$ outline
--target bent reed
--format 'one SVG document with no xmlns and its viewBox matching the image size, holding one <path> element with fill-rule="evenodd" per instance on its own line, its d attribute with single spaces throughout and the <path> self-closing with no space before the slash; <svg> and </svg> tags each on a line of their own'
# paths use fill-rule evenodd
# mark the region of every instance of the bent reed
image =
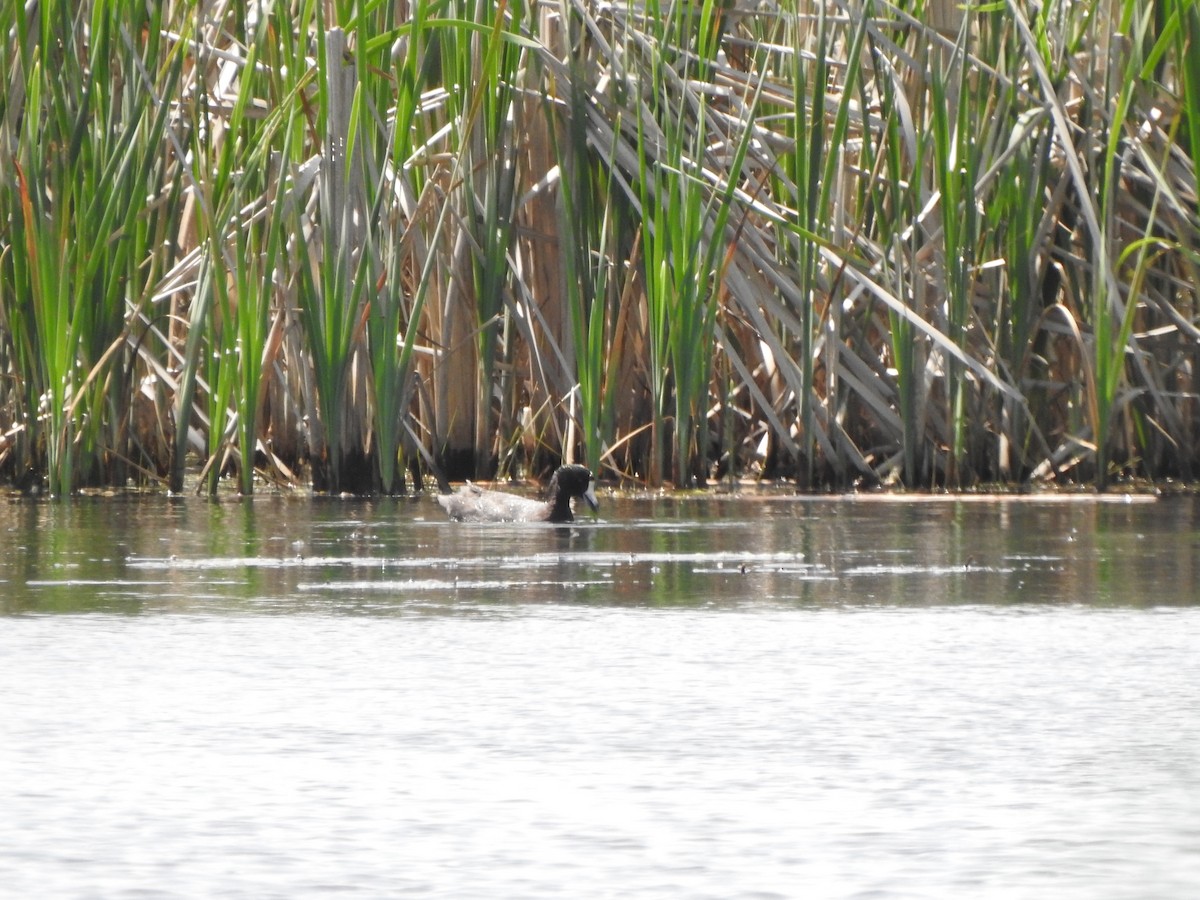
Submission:
<svg viewBox="0 0 1200 900">
<path fill-rule="evenodd" d="M 187 472 L 212 492 L 229 476 L 245 494 L 264 482 L 333 492 L 400 493 L 431 469 L 451 479 L 545 473 L 576 460 L 608 479 L 686 486 L 725 477 L 789 477 L 803 490 L 884 484 L 914 488 L 1195 477 L 1198 459 L 1197 149 L 1200 145 L 1200 9 L 1197 0 L 891 3 L 886 0 L 434 2 L 109 3 L 0 0 L 0 479 L 68 495 L 81 487 L 155 483 L 179 492 Z"/>
</svg>

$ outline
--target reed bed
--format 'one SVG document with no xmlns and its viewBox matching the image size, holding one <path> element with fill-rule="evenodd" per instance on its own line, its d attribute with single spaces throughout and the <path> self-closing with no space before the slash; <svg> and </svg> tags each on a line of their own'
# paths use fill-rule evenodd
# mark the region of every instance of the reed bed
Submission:
<svg viewBox="0 0 1200 900">
<path fill-rule="evenodd" d="M 612 480 L 684 486 L 726 477 L 792 478 L 802 490 L 881 485 L 952 489 L 1053 480 L 1104 486 L 1125 477 L 1192 479 L 1197 469 L 1198 236 L 1196 148 L 1200 146 L 1200 11 L 1195 0 L 959 3 L 560 0 L 128 4 L 0 1 L 0 477 L 65 496 L 84 486 L 152 483 L 180 492 L 191 472 L 203 490 L 311 483 L 320 492 L 397 493 L 438 477 L 537 476 L 564 459 L 584 461 Z"/>
</svg>

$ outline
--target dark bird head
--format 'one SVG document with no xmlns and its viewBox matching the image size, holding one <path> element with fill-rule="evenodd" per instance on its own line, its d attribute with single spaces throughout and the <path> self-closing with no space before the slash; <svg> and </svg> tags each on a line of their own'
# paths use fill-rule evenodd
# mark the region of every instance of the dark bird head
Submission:
<svg viewBox="0 0 1200 900">
<path fill-rule="evenodd" d="M 573 520 L 570 505 L 570 500 L 577 497 L 585 500 L 592 510 L 598 510 L 599 504 L 594 492 L 595 477 L 587 467 L 580 465 L 563 465 L 555 472 L 551 479 L 549 487 L 549 501 L 552 506 L 550 521 L 568 522 Z"/>
</svg>

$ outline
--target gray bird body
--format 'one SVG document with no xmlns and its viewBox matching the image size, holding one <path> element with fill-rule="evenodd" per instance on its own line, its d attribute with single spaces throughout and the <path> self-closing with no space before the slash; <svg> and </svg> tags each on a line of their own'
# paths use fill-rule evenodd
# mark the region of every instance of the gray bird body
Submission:
<svg viewBox="0 0 1200 900">
<path fill-rule="evenodd" d="M 485 489 L 469 483 L 454 493 L 441 495 L 436 498 L 452 520 L 468 522 L 543 522 L 560 523 L 574 521 L 570 501 L 577 497 L 584 499 L 594 510 L 599 508 L 594 491 L 594 476 L 585 466 L 567 465 L 559 468 L 552 477 L 548 489 L 548 499 L 544 501 L 503 492 Z"/>
</svg>

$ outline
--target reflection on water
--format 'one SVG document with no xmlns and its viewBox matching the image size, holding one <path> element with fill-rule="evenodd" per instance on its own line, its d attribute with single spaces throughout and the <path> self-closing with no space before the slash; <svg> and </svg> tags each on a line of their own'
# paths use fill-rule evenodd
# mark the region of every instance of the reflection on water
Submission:
<svg viewBox="0 0 1200 900">
<path fill-rule="evenodd" d="M 404 614 L 413 604 L 574 602 L 644 606 L 993 604 L 1038 603 L 1132 606 L 1187 605 L 1196 601 L 1197 505 L 1185 497 L 1155 502 L 1073 500 L 905 503 L 841 499 L 611 500 L 603 517 L 568 526 L 466 526 L 448 522 L 430 500 L 343 501 L 269 498 L 218 502 L 135 497 L 78 499 L 68 504 L 12 502 L 0 507 L 2 612 L 34 611 L 304 609 L 320 603 Z"/>
<path fill-rule="evenodd" d="M 1197 505 L 1187 498 L 1150 503 L 810 500 L 609 500 L 600 518 L 564 528 L 450 525 L 431 501 L 224 500 L 123 497 L 0 505 L 0 884 L 10 896 L 391 896 L 1004 897 L 1195 897 L 1200 884 L 1200 610 L 1196 606 Z"/>
</svg>

